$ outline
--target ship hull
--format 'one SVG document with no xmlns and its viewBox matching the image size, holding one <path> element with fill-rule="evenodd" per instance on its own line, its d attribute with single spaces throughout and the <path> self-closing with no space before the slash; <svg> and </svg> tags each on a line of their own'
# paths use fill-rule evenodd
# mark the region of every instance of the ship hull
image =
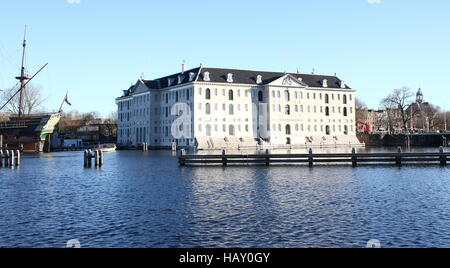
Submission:
<svg viewBox="0 0 450 268">
<path fill-rule="evenodd" d="M 60 118 L 60 114 L 50 114 L 52 115 L 22 117 L 18 118 L 13 117 L 6 121 L 0 122 L 0 135 L 3 136 L 3 146 L 12 149 L 18 149 L 28 153 L 37 153 L 45 151 L 45 147 L 50 145 L 50 137 L 54 132 L 56 126 L 59 122 Z"/>
</svg>

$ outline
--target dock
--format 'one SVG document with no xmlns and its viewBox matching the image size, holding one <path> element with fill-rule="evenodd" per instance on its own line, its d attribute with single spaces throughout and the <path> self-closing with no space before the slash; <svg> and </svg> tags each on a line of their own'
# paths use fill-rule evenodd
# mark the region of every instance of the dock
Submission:
<svg viewBox="0 0 450 268">
<path fill-rule="evenodd" d="M 310 167 L 328 165 L 347 165 L 355 167 L 362 165 L 392 165 L 396 166 L 409 165 L 434 165 L 447 166 L 450 153 L 444 151 L 442 146 L 438 152 L 410 153 L 402 152 L 401 148 L 398 148 L 397 152 L 379 153 L 357 153 L 355 148 L 349 153 L 314 154 L 311 148 L 308 154 L 270 154 L 269 151 L 259 154 L 228 154 L 224 151 L 218 155 L 189 155 L 182 152 L 179 158 L 179 166 L 225 166 L 260 166 L 283 165 L 304 165 Z"/>
</svg>

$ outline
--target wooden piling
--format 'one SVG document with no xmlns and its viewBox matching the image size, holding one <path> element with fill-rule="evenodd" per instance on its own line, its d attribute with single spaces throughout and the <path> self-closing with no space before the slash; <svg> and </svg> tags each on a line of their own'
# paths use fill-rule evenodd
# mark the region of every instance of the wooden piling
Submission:
<svg viewBox="0 0 450 268">
<path fill-rule="evenodd" d="M 16 166 L 19 167 L 21 163 L 21 152 L 18 150 L 16 150 Z"/>
<path fill-rule="evenodd" d="M 177 151 L 177 144 L 178 143 L 174 142 L 172 144 L 172 151 Z"/>
<path fill-rule="evenodd" d="M 401 157 L 402 152 L 402 148 L 400 147 L 398 147 L 397 152 L 398 153 L 396 157 L 396 164 L 399 166 L 403 165 L 402 164 L 402 155 Z"/>
<path fill-rule="evenodd" d="M 0 168 L 4 167 L 3 166 L 3 159 L 4 159 L 3 155 L 3 151 L 0 146 Z"/>
<path fill-rule="evenodd" d="M 3 135 L 0 135 L 0 151 L 3 147 Z"/>
<path fill-rule="evenodd" d="M 314 163 L 313 155 L 313 151 L 311 147 L 309 150 L 308 163 L 309 161 L 309 167 L 313 167 Z"/>
<path fill-rule="evenodd" d="M 223 155 L 222 160 L 222 164 L 223 166 L 227 166 L 227 163 L 226 152 L 224 149 L 222 152 L 222 157 Z"/>
<path fill-rule="evenodd" d="M 4 159 L 4 165 L 5 167 L 9 167 L 10 159 L 9 161 L 10 155 L 10 154 L 8 150 L 5 150 Z"/>
<path fill-rule="evenodd" d="M 266 161 L 265 165 L 268 166 L 270 166 L 270 154 L 268 149 L 266 149 L 265 153 L 267 157 L 266 156 Z"/>
<path fill-rule="evenodd" d="M 352 148 L 352 165 L 353 167 L 357 167 L 357 162 L 356 149 L 354 148 Z"/>
<path fill-rule="evenodd" d="M 10 167 L 14 167 L 15 165 L 15 152 L 16 151 L 12 150 L 10 152 L 10 161 L 9 165 Z"/>
<path fill-rule="evenodd" d="M 95 167 L 99 167 L 100 159 L 100 155 L 99 150 L 95 150 L 94 152 L 95 166 Z"/>
<path fill-rule="evenodd" d="M 446 166 L 447 164 L 447 157 L 444 153 L 444 147 L 440 147 L 439 151 L 441 155 L 440 156 L 440 165 L 442 166 Z"/>
<path fill-rule="evenodd" d="M 180 154 L 179 163 L 180 166 L 185 166 L 185 160 L 184 156 L 186 155 L 185 149 L 182 149 L 180 152 L 181 156 Z"/>
</svg>

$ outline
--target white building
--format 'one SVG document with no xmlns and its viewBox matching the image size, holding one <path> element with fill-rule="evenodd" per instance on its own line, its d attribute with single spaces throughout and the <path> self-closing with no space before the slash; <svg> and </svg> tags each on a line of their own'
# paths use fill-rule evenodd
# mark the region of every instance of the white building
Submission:
<svg viewBox="0 0 450 268">
<path fill-rule="evenodd" d="M 302 146 L 338 146 L 361 145 L 356 137 L 355 120 L 355 92 L 336 76 L 243 70 L 200 67 L 154 80 L 140 80 L 116 100 L 119 118 L 118 129 L 118 144 L 123 145 L 136 146 L 146 142 L 152 147 L 169 147 L 174 141 L 180 146 L 196 146 L 200 149 L 217 149 L 256 146 L 257 142 L 261 144 L 273 146 L 293 145 Z"/>
</svg>

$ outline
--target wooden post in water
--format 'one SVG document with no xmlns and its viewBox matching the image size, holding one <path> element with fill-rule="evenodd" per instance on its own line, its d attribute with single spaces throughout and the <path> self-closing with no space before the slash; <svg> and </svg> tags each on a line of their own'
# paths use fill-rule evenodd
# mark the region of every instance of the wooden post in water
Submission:
<svg viewBox="0 0 450 268">
<path fill-rule="evenodd" d="M 352 148 L 352 156 L 353 154 L 352 159 L 352 165 L 353 167 L 357 167 L 357 162 L 356 149 L 354 148 Z"/>
<path fill-rule="evenodd" d="M 227 166 L 226 149 L 225 151 L 225 148 L 222 152 L 222 157 L 223 155 L 222 159 L 222 162 L 223 166 Z"/>
<path fill-rule="evenodd" d="M 99 151 L 100 155 L 99 162 L 99 166 L 102 167 L 104 163 L 104 152 L 100 150 Z"/>
<path fill-rule="evenodd" d="M 309 150 L 309 158 L 308 156 L 309 167 L 313 167 L 314 163 L 313 162 L 313 151 L 311 147 Z"/>
<path fill-rule="evenodd" d="M 268 166 L 270 166 L 270 158 L 269 149 L 266 149 L 265 153 L 267 157 L 266 156 L 266 161 L 265 165 Z"/>
<path fill-rule="evenodd" d="M 444 136 L 442 136 L 443 143 L 443 147 L 447 147 L 448 145 L 447 138 Z"/>
<path fill-rule="evenodd" d="M 15 154 L 14 150 L 11 150 L 10 153 L 10 161 L 9 165 L 11 168 L 15 166 Z"/>
<path fill-rule="evenodd" d="M 396 157 L 396 164 L 399 166 L 403 165 L 402 164 L 402 158 L 401 156 L 402 152 L 402 148 L 400 147 L 398 147 L 397 151 L 398 155 Z"/>
<path fill-rule="evenodd" d="M 0 135 L 0 149 L 4 148 L 3 147 L 3 135 Z"/>
<path fill-rule="evenodd" d="M 180 153 L 181 155 L 181 157 L 179 159 L 179 165 L 181 166 L 185 166 L 185 160 L 184 155 L 185 157 L 186 153 L 185 149 L 181 149 Z"/>
<path fill-rule="evenodd" d="M 100 155 L 99 150 L 95 150 L 94 152 L 95 166 L 95 167 L 99 167 L 100 157 Z"/>
<path fill-rule="evenodd" d="M 440 158 L 440 165 L 442 166 L 446 166 L 447 164 L 447 158 L 445 154 L 444 156 L 444 148 L 442 147 L 440 147 L 439 151 L 441 155 Z"/>
<path fill-rule="evenodd" d="M 20 150 L 17 150 L 16 153 L 16 166 L 19 167 L 21 163 L 21 154 Z"/>
<path fill-rule="evenodd" d="M 172 144 L 172 151 L 175 151 L 173 152 L 177 151 L 177 144 L 178 143 L 174 142 Z"/>
<path fill-rule="evenodd" d="M 9 151 L 7 150 L 5 150 L 4 159 L 4 167 L 9 167 Z"/>
<path fill-rule="evenodd" d="M 0 146 L 0 168 L 4 167 L 3 166 L 3 151 Z"/>
<path fill-rule="evenodd" d="M 84 152 L 84 167 L 87 168 L 88 166 L 88 152 L 86 149 Z"/>
</svg>

